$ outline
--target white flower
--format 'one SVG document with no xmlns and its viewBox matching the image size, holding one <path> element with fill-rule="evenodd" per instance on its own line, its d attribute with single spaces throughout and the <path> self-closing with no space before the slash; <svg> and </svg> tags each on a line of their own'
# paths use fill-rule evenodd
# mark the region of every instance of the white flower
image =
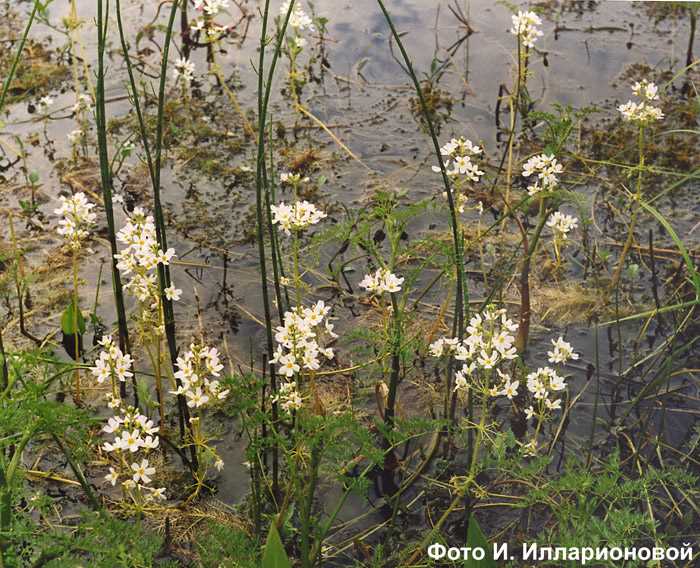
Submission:
<svg viewBox="0 0 700 568">
<path fill-rule="evenodd" d="M 79 129 L 76 129 L 67 134 L 67 137 L 71 145 L 75 145 L 79 143 L 82 139 L 84 135 L 83 131 Z"/>
<path fill-rule="evenodd" d="M 173 301 L 178 301 L 182 294 L 182 290 L 176 288 L 172 283 L 170 286 L 164 289 L 165 295 L 168 300 Z"/>
<path fill-rule="evenodd" d="M 563 167 L 556 159 L 553 155 L 541 154 L 531 158 L 524 164 L 522 173 L 523 177 L 529 177 L 536 173 L 538 179 L 532 184 L 528 186 L 528 194 L 532 196 L 541 191 L 551 191 L 557 187 L 558 183 L 558 179 L 557 175 L 563 171 Z"/>
<path fill-rule="evenodd" d="M 81 241 L 87 238 L 89 235 L 88 229 L 93 225 L 96 219 L 96 214 L 91 211 L 96 205 L 87 200 L 86 196 L 83 192 L 79 192 L 68 198 L 64 196 L 60 196 L 61 206 L 53 212 L 60 217 L 57 232 L 67 240 L 71 248 L 78 249 L 81 245 Z"/>
<path fill-rule="evenodd" d="M 500 394 L 507 397 L 507 398 L 512 400 L 514 396 L 517 396 L 519 384 L 519 381 L 506 381 L 503 388 L 500 392 Z"/>
<path fill-rule="evenodd" d="M 224 467 L 224 463 L 222 459 L 219 458 L 215 460 L 214 466 L 218 471 L 222 471 Z"/>
<path fill-rule="evenodd" d="M 405 278 L 397 276 L 387 269 L 381 268 L 376 271 L 375 273 L 366 275 L 359 284 L 360 287 L 364 288 L 369 292 L 379 294 L 386 292 L 391 293 L 395 293 L 400 291 Z"/>
<path fill-rule="evenodd" d="M 48 96 L 43 96 L 39 101 L 38 105 L 39 109 L 41 112 L 45 112 L 53 105 L 55 101 L 52 97 Z"/>
<path fill-rule="evenodd" d="M 229 5 L 228 0 L 194 0 L 194 6 L 196 10 L 200 11 L 204 11 L 207 15 L 212 17 L 217 15 L 223 10 L 227 9 Z"/>
<path fill-rule="evenodd" d="M 81 111 L 90 109 L 92 102 L 92 98 L 88 95 L 83 93 L 78 95 L 77 101 L 73 107 L 73 112 L 77 113 Z"/>
<path fill-rule="evenodd" d="M 105 476 L 105 480 L 111 483 L 112 486 L 115 486 L 119 478 L 119 475 L 112 466 L 109 468 L 109 472 L 110 473 Z"/>
<path fill-rule="evenodd" d="M 149 463 L 147 459 L 142 459 L 141 463 L 132 463 L 130 468 L 134 471 L 132 478 L 135 483 L 140 481 L 144 484 L 147 484 L 151 482 L 150 476 L 155 474 L 156 470 L 152 467 L 149 467 Z"/>
<path fill-rule="evenodd" d="M 541 20 L 533 11 L 519 11 L 517 15 L 512 15 L 512 25 L 510 33 L 519 37 L 525 47 L 533 47 L 538 38 L 542 36 L 543 32 L 536 27 L 542 24 Z"/>
<path fill-rule="evenodd" d="M 315 30 L 312 19 L 306 14 L 300 4 L 300 0 L 296 0 L 290 16 L 288 25 L 297 32 L 307 29 L 312 32 Z M 280 7 L 280 14 L 282 18 L 285 18 L 289 10 L 291 0 L 286 0 Z"/>
<path fill-rule="evenodd" d="M 271 206 L 272 218 L 272 223 L 280 225 L 286 234 L 291 234 L 291 231 L 301 231 L 314 224 L 316 224 L 328 215 L 307 201 L 297 202 L 290 206 L 283 203 Z"/>
<path fill-rule="evenodd" d="M 444 163 L 447 174 L 453 177 L 463 175 L 473 182 L 478 182 L 484 173 L 472 159 L 473 156 L 479 155 L 484 151 L 480 147 L 474 144 L 469 140 L 462 137 L 460 138 L 454 138 L 444 145 L 440 150 L 441 154 L 447 158 Z M 437 173 L 441 173 L 441 168 L 437 166 L 432 166 L 432 170 Z M 463 203 L 461 207 L 463 211 Z"/>
<path fill-rule="evenodd" d="M 574 352 L 572 346 L 561 337 L 556 340 L 551 340 L 554 347 L 554 350 L 548 352 L 548 359 L 550 363 L 561 364 L 565 363 L 570 359 L 577 360 L 580 356 Z"/>
<path fill-rule="evenodd" d="M 184 83 L 188 84 L 192 81 L 195 69 L 195 64 L 188 59 L 180 57 L 175 63 L 173 70 L 173 77 L 176 82 L 180 80 L 184 81 Z"/>
<path fill-rule="evenodd" d="M 663 119 L 664 115 L 660 108 L 653 106 L 651 102 L 659 99 L 658 92 L 658 87 L 653 83 L 643 79 L 641 82 L 636 82 L 632 87 L 633 94 L 642 99 L 639 103 L 630 101 L 617 107 L 622 116 L 625 121 L 637 122 L 642 124 L 657 121 Z"/>
<path fill-rule="evenodd" d="M 287 383 L 282 383 L 279 387 L 277 394 L 272 399 L 273 402 L 279 402 L 281 407 L 285 412 L 289 412 L 300 409 L 303 404 L 303 399 L 298 391 L 296 382 L 292 381 Z"/>
<path fill-rule="evenodd" d="M 567 240 L 569 232 L 578 227 L 578 221 L 575 217 L 556 211 L 547 222 L 547 226 L 552 229 L 556 237 L 562 240 Z"/>
</svg>

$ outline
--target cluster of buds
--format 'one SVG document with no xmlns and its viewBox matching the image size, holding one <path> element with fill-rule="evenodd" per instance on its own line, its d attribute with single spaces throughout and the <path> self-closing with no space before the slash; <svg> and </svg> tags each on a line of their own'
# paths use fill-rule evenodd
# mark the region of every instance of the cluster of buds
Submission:
<svg viewBox="0 0 700 568">
<path fill-rule="evenodd" d="M 644 124 L 660 120 L 665 117 L 661 109 L 650 103 L 659 99 L 658 92 L 658 87 L 653 83 L 643 79 L 641 82 L 636 82 L 632 88 L 633 94 L 642 100 L 638 102 L 629 101 L 618 108 L 624 120 Z"/>
<path fill-rule="evenodd" d="M 185 395 L 188 407 L 197 409 L 217 400 L 224 400 L 229 393 L 229 389 L 223 389 L 220 381 L 209 377 L 219 377 L 224 365 L 220 362 L 218 350 L 201 345 L 191 344 L 190 349 L 182 357 L 178 357 L 176 363 L 178 370 L 174 375 L 180 382 L 180 386 L 172 393 L 178 395 Z"/>
<path fill-rule="evenodd" d="M 157 239 L 154 221 L 152 216 L 146 216 L 143 209 L 136 207 L 127 224 L 117 234 L 118 241 L 127 247 L 115 256 L 118 269 L 125 275 L 133 275 L 124 287 L 141 302 L 152 308 L 156 308 L 159 304 L 159 289 L 155 270 L 159 264 L 168 266 L 175 255 L 174 249 L 170 248 L 166 251 L 160 249 Z M 169 300 L 178 301 L 182 292 L 171 284 L 165 291 L 166 296 Z"/>
<path fill-rule="evenodd" d="M 509 32 L 518 37 L 524 46 L 528 48 L 532 48 L 539 37 L 543 36 L 543 32 L 537 28 L 542 24 L 541 18 L 531 11 L 519 11 L 517 15 L 512 15 L 512 26 Z"/>
<path fill-rule="evenodd" d="M 79 192 L 68 198 L 60 195 L 61 206 L 54 211 L 55 214 L 61 217 L 57 231 L 66 240 L 68 245 L 74 250 L 80 249 L 82 243 L 89 235 L 88 229 L 93 225 L 96 219 L 96 214 L 91 211 L 96 206 L 89 201 L 83 192 Z"/>
<path fill-rule="evenodd" d="M 165 500 L 165 488 L 156 488 L 152 486 L 152 479 L 156 474 L 156 468 L 152 466 L 148 458 L 159 447 L 158 429 L 152 421 L 132 407 L 121 408 L 120 414 L 111 417 L 103 428 L 104 433 L 113 435 L 113 441 L 105 442 L 102 447 L 104 451 L 114 458 L 105 479 L 114 486 L 120 481 L 124 495 L 138 505 L 142 505 L 157 500 Z"/>
<path fill-rule="evenodd" d="M 534 174 L 538 175 L 536 181 L 528 186 L 528 193 L 531 197 L 540 192 L 549 192 L 554 190 L 558 185 L 559 181 L 557 176 L 563 171 L 563 167 L 556 159 L 554 155 L 540 154 L 531 158 L 524 164 L 522 176 L 528 178 Z"/>
<path fill-rule="evenodd" d="M 327 215 L 308 201 L 301 201 L 295 203 L 290 206 L 283 203 L 271 206 L 272 218 L 272 223 L 280 225 L 286 234 L 290 235 L 292 231 L 296 232 L 300 232 L 312 225 L 316 224 Z"/>
</svg>

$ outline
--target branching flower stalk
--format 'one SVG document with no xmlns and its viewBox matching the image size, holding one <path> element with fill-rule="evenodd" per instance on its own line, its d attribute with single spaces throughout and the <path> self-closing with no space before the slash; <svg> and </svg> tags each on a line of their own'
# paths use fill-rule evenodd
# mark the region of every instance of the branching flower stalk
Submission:
<svg viewBox="0 0 700 568">
<path fill-rule="evenodd" d="M 632 101 L 618 107 L 623 119 L 637 125 L 638 131 L 637 145 L 638 149 L 638 159 L 636 189 L 633 198 L 633 208 L 626 239 L 616 268 L 611 279 L 609 290 L 614 290 L 618 287 L 627 256 L 634 242 L 634 234 L 638 218 L 642 205 L 643 174 L 645 167 L 645 130 L 648 125 L 664 118 L 663 112 L 657 107 L 653 106 L 651 102 L 659 100 L 657 85 L 646 80 L 635 83 L 632 87 L 633 94 L 640 98 L 641 102 L 637 103 Z"/>
</svg>

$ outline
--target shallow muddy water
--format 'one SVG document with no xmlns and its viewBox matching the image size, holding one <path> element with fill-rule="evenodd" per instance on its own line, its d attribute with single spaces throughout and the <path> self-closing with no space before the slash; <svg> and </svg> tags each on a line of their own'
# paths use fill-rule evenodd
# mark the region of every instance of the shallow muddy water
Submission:
<svg viewBox="0 0 700 568">
<path fill-rule="evenodd" d="M 412 91 L 407 78 L 391 51 L 388 26 L 373 0 L 317 0 L 316 13 L 329 19 L 324 64 L 313 63 L 314 81 L 304 87 L 303 102 L 357 157 L 352 159 L 327 134 L 296 113 L 282 93 L 286 62 L 281 59 L 273 103 L 273 120 L 286 125 L 286 145 L 299 151 L 312 149 L 319 155 L 319 172 L 328 178 L 318 196 L 332 211 L 330 218 L 342 216 L 342 206 L 361 208 L 370 192 L 379 187 L 402 188 L 413 198 L 426 198 L 441 192 L 440 181 L 430 170 L 433 158 L 430 140 L 411 111 Z M 257 259 L 253 246 L 243 241 L 242 230 L 254 202 L 254 178 L 239 167 L 254 167 L 254 144 L 243 137 L 240 118 L 206 75 L 206 49 L 193 51 L 199 92 L 212 110 L 210 125 L 240 142 L 240 148 L 216 157 L 234 170 L 208 173 L 186 158 L 187 145 L 199 143 L 188 138 L 167 164 L 163 176 L 163 195 L 171 221 L 170 243 L 191 266 L 176 266 L 173 276 L 187 297 L 175 308 L 182 336 L 197 329 L 197 302 L 203 308 L 207 331 L 215 341 L 225 341 L 238 364 L 247 369 L 251 351 L 260 353 L 264 330 L 249 314 L 262 314 Z M 641 2 L 536 2 L 545 7 L 543 35 L 531 57 L 530 94 L 539 110 L 551 110 L 555 103 L 596 109 L 587 122 L 589 128 L 606 124 L 616 113 L 616 106 L 629 100 L 629 69 L 643 64 L 659 75 L 683 68 L 688 50 L 689 27 L 686 18 L 667 18 L 657 22 Z M 490 164 L 499 162 L 504 143 L 496 113 L 500 85 L 510 85 L 513 60 L 513 38 L 509 33 L 510 11 L 490 0 L 466 1 L 400 0 L 386 2 L 421 77 L 436 59 L 445 69 L 436 86 L 452 98 L 441 127 L 440 140 L 462 135 L 484 144 Z M 569 368 L 572 394 L 583 392 L 565 436 L 584 441 L 590 434 L 597 391 L 599 398 L 598 420 L 613 422 L 639 389 L 634 372 L 624 373 L 637 357 L 660 345 L 668 329 L 649 329 L 634 345 L 640 322 L 599 328 L 597 350 L 601 363 L 600 378 L 586 375 L 587 366 L 594 364 L 595 334 L 589 322 L 577 320 L 565 327 L 535 321 L 531 361 L 544 362 L 550 339 L 564 330 L 583 357 Z M 40 172 L 46 219 L 50 219 L 62 184 L 51 157 L 70 157 L 66 134 L 77 127 L 70 111 L 75 99 L 69 78 L 50 94 L 57 99 L 44 131 L 25 101 L 10 107 L 3 136 L 24 136 L 38 129 L 41 142 L 28 149 L 27 170 Z M 256 2 L 242 3 L 251 17 L 246 37 L 230 43 L 217 59 L 244 109 L 255 109 L 257 78 L 251 63 L 257 53 L 259 22 Z M 245 443 L 237 438 L 233 426 L 219 445 L 227 468 L 218 483 L 218 498 L 233 505 L 247 495 L 249 478 L 242 456 Z M 693 230 L 697 221 L 699 184 L 690 184 L 656 204 L 692 249 L 698 248 L 700 230 Z M 109 119 L 123 117 L 131 108 L 126 97 L 126 73 L 115 39 L 110 47 L 107 93 Z M 654 421 L 672 445 L 682 445 L 695 421 L 696 408 L 685 402 Z M 151 3 L 124 0 L 124 13 L 131 38 L 155 17 Z M 162 34 L 156 30 L 151 41 L 144 37 L 139 44 L 148 73 L 155 74 Z M 583 210 L 595 215 L 599 188 L 594 179 L 578 185 Z M 101 245 L 83 271 L 89 294 L 106 251 Z M 87 25 L 79 31 L 89 65 L 94 66 L 96 39 Z M 411 225 L 412 238 L 432 224 L 447 223 L 442 215 L 430 212 Z M 43 24 L 31 31 L 34 38 L 52 38 L 56 46 L 65 39 Z M 69 2 L 64 0 L 51 5 L 51 21 L 57 22 L 69 13 Z M 120 192 L 139 191 L 140 179 L 127 176 L 116 181 Z M 78 13 L 85 21 L 94 19 L 95 2 L 78 0 Z M 350 519 L 367 509 L 363 502 L 351 501 L 342 518 Z M 16 167 L 3 173 L 9 186 L 20 182 Z M 474 297 L 483 298 L 487 293 L 476 279 L 470 283 Z M 468 20 L 469 30 L 455 17 L 456 3 Z M 335 250 L 324 248 L 319 266 L 324 266 Z M 678 376 L 670 388 L 687 384 L 688 376 Z M 672 248 L 671 240 L 660 235 L 657 245 Z M 700 53 L 700 37 L 695 37 L 694 53 Z M 209 217 L 200 212 L 202 203 L 210 207 Z M 508 117 L 503 113 L 499 124 L 506 129 Z M 695 385 L 685 393 L 697 397 Z M 648 282 L 639 282 L 641 291 L 649 288 Z M 99 192 L 96 180 L 88 189 Z M 547 309 L 545 298 L 537 306 Z M 114 315 L 104 311 L 106 322 Z"/>
</svg>

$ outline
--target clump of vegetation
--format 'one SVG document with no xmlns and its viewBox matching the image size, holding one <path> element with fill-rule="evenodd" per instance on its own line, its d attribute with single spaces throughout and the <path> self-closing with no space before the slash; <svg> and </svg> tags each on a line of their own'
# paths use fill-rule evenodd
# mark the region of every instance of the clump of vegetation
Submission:
<svg viewBox="0 0 700 568">
<path fill-rule="evenodd" d="M 690 66 L 658 73 L 644 66 L 630 68 L 621 78 L 632 87 L 630 100 L 615 107 L 543 106 L 533 95 L 547 26 L 536 11 L 512 10 L 505 74 L 495 110 L 499 144 L 466 136 L 471 126 L 452 121 L 456 98 L 442 83 L 459 46 L 474 32 L 462 7 L 449 8 L 467 34 L 420 74 L 392 8 L 377 0 L 394 57 L 414 89 L 404 104 L 428 155 L 415 172 L 426 190 L 417 198 L 409 179 L 381 175 L 370 156 L 356 154 L 340 135 L 348 126 L 328 124 L 314 108 L 329 65 L 332 17 L 299 0 L 263 4 L 258 18 L 245 4 L 226 0 L 174 0 L 153 8 L 153 20 L 138 32 L 127 24 L 126 2 L 97 0 L 95 24 L 80 19 L 76 0 L 62 23 L 70 65 L 32 64 L 44 43 L 29 37 L 37 22 L 52 24 L 49 2 L 33 1 L 22 33 L 0 59 L 5 74 L 0 107 L 12 119 L 13 105 L 26 98 L 38 99 L 34 130 L 0 140 L 8 180 L 18 180 L 21 199 L 3 190 L 6 241 L 0 252 L 0 566 L 232 566 L 274 568 L 343 566 L 496 565 L 497 559 L 517 567 L 532 559 L 523 551 L 498 559 L 491 545 L 538 543 L 549 550 L 618 549 L 682 550 L 682 559 L 694 562 L 688 542 L 697 527 L 698 429 L 675 419 L 693 401 L 700 282 L 690 229 L 681 230 L 664 202 L 697 180 L 694 123 L 698 110 Z M 239 80 L 225 77 L 227 58 L 245 43 L 251 21 L 260 25 L 254 70 L 256 100 L 246 98 Z M 367 189 L 351 206 L 332 192 L 346 164 Z M 62 111 L 75 127 L 61 144 L 50 139 L 52 114 Z M 25 141 L 40 149 L 55 178 L 31 171 Z M 96 46 L 94 66 L 84 61 L 81 35 L 89 32 Z M 576 566 L 579 558 L 548 555 L 544 565 Z M 58 86 L 74 99 L 68 109 L 55 109 Z M 108 97 L 108 85 L 123 83 L 125 96 Z M 466 558 L 464 550 L 482 550 L 483 558 Z M 607 556 L 600 565 L 621 565 Z"/>
</svg>

